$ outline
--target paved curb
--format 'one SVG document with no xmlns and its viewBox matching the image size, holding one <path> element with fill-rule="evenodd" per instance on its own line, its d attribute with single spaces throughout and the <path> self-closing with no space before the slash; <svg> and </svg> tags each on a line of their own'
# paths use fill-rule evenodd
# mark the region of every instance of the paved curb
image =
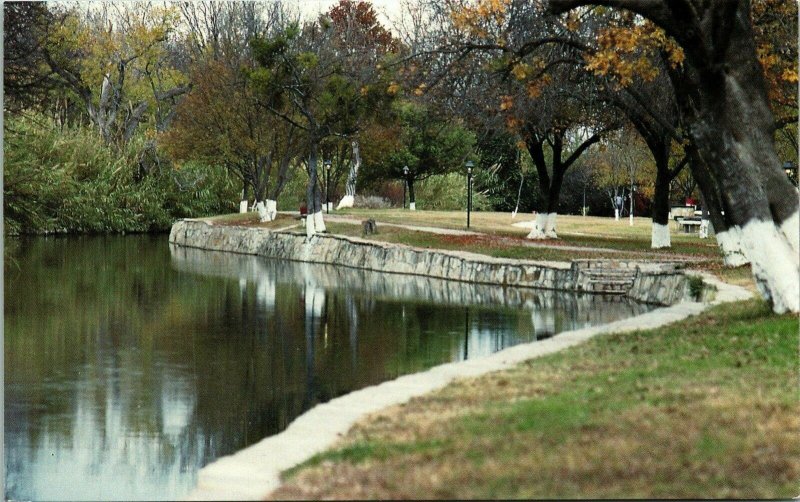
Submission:
<svg viewBox="0 0 800 502">
<path fill-rule="evenodd" d="M 668 307 L 660 308 L 638 316 L 603 325 L 561 333 L 549 339 L 510 347 L 484 358 L 440 365 L 420 373 L 412 374 L 353 392 L 312 408 L 292 422 L 286 430 L 231 455 L 219 459 L 199 470 L 197 488 L 186 498 L 190 500 L 262 500 L 280 486 L 280 473 L 328 449 L 358 421 L 367 415 L 441 388 L 457 378 L 472 377 L 508 368 L 520 362 L 550 354 L 581 343 L 600 334 L 626 332 L 660 327 L 700 313 L 713 305 L 751 298 L 752 294 L 743 288 L 724 283 L 707 273 L 695 273 L 717 289 L 715 299 L 709 303 L 684 302 Z"/>
</svg>

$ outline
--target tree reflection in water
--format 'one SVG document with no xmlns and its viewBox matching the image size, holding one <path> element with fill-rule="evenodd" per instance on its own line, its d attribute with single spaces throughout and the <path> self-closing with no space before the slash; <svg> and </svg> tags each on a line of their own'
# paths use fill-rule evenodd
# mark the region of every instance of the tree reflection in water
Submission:
<svg viewBox="0 0 800 502">
<path fill-rule="evenodd" d="M 179 498 L 192 488 L 198 467 L 277 432 L 309 407 L 356 389 L 448 361 L 480 356 L 557 332 L 638 314 L 648 307 L 617 299 L 465 284 L 425 278 L 278 261 L 182 248 L 169 248 L 165 237 L 128 236 L 122 237 L 42 238 L 16 241 L 11 245 L 20 270 L 6 268 L 5 339 L 6 498 L 43 499 Z"/>
</svg>

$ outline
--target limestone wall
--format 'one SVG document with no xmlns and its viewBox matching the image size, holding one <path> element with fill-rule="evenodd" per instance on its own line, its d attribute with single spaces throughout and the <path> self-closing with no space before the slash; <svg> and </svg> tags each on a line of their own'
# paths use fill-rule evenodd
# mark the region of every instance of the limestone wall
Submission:
<svg viewBox="0 0 800 502">
<path fill-rule="evenodd" d="M 649 264 L 603 260 L 581 260 L 570 263 L 496 258 L 467 252 L 423 249 L 350 237 L 318 234 L 308 241 L 303 233 L 285 231 L 271 232 L 254 228 L 214 225 L 198 220 L 183 220 L 174 224 L 170 234 L 170 243 L 182 246 L 260 256 L 286 260 L 347 266 L 360 269 L 421 276 L 483 284 L 568 291 L 580 291 L 626 295 L 638 301 L 666 305 L 678 302 L 689 297 L 688 278 L 672 264 Z"/>
</svg>

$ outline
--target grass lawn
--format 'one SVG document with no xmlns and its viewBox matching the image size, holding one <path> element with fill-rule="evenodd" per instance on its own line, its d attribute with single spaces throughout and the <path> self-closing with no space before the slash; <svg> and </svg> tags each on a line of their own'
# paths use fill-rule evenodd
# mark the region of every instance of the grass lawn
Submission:
<svg viewBox="0 0 800 502">
<path fill-rule="evenodd" d="M 558 239 L 554 241 L 543 241 L 548 244 L 603 248 L 610 248 L 647 255 L 678 255 L 682 257 L 691 256 L 700 259 L 706 258 L 721 259 L 721 254 L 714 239 L 702 240 L 695 234 L 686 234 L 674 230 L 672 234 L 672 249 L 653 251 L 650 246 L 651 222 L 650 218 L 635 218 L 634 225 L 630 226 L 627 219 L 616 221 L 612 218 L 568 215 L 558 215 Z M 345 211 L 337 212 L 336 216 L 344 216 L 362 219 L 369 217 L 374 218 L 378 222 L 437 227 L 462 230 L 466 229 L 465 212 L 441 211 L 412 211 L 397 209 L 382 210 L 350 209 Z M 511 224 L 534 220 L 532 215 L 520 214 L 513 221 L 509 213 L 489 212 L 473 212 L 471 218 L 471 230 L 492 235 L 513 237 L 523 239 L 530 232 L 529 228 L 515 227 Z"/>
<path fill-rule="evenodd" d="M 477 378 L 461 380 L 437 392 L 383 411 L 358 424 L 336 447 L 286 474 L 287 483 L 272 496 L 279 499 L 358 498 L 602 498 L 606 497 L 755 498 L 786 498 L 800 495 L 800 405 L 798 401 L 798 316 L 774 315 L 760 299 L 723 305 L 681 322 L 655 330 L 598 337 L 585 344 L 499 372 Z"/>
<path fill-rule="evenodd" d="M 268 222 L 260 222 L 260 218 L 256 212 L 250 212 L 246 213 L 235 213 L 216 216 L 199 219 L 215 225 L 255 227 L 269 229 L 275 229 L 284 228 L 293 225 L 299 225 L 300 223 L 296 216 L 284 214 L 278 214 L 275 220 Z"/>
</svg>

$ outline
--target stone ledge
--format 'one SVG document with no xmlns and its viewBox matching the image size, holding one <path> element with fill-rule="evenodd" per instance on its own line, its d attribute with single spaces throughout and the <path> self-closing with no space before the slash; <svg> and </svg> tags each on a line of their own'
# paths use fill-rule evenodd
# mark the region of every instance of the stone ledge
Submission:
<svg viewBox="0 0 800 502">
<path fill-rule="evenodd" d="M 663 305 L 668 305 L 691 298 L 689 281 L 677 263 L 647 263 L 618 260 L 577 260 L 572 262 L 540 261 L 499 258 L 462 251 L 424 249 L 406 245 L 367 240 L 354 237 L 318 234 L 308 240 L 303 233 L 283 230 L 273 231 L 256 228 L 229 226 L 215 226 L 201 220 L 182 220 L 173 225 L 168 241 L 176 245 L 295 261 L 337 265 L 382 272 L 423 276 L 473 283 L 592 293 L 624 295 L 642 302 Z M 625 283 L 619 283 L 619 277 L 608 278 L 607 283 L 598 283 L 597 275 L 605 270 L 610 277 L 616 273 L 626 273 Z"/>
</svg>

